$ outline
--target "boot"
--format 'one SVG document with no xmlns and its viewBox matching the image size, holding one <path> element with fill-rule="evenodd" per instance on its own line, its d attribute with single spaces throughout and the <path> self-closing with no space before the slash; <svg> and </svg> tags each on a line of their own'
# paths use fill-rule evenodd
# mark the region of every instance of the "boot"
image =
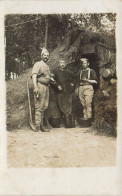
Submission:
<svg viewBox="0 0 122 196">
<path fill-rule="evenodd" d="M 38 124 L 35 128 L 35 132 L 39 132 L 40 130 L 40 126 Z"/>
<path fill-rule="evenodd" d="M 92 122 L 92 119 L 90 118 L 80 118 L 79 117 L 78 122 L 80 126 L 81 127 L 90 127 Z"/>
<path fill-rule="evenodd" d="M 44 127 L 43 124 L 40 124 L 40 130 L 43 132 L 49 132 L 50 130 Z"/>
<path fill-rule="evenodd" d="M 73 115 L 71 113 L 72 124 L 72 128 L 75 128 L 75 120 Z"/>
<path fill-rule="evenodd" d="M 49 119 L 49 123 L 50 123 L 52 127 L 57 128 L 61 127 L 60 126 L 60 121 L 62 120 L 58 117 L 52 117 Z"/>
<path fill-rule="evenodd" d="M 45 117 L 44 118 L 44 125 L 46 128 L 51 130 L 52 128 L 52 127 L 49 122 L 49 119 Z"/>
<path fill-rule="evenodd" d="M 74 128 L 75 126 L 75 124 L 74 119 L 72 115 L 66 115 L 65 118 L 65 127 L 68 128 Z"/>
<path fill-rule="evenodd" d="M 90 118 L 88 118 L 88 125 L 91 126 L 92 124 L 92 119 Z"/>
</svg>

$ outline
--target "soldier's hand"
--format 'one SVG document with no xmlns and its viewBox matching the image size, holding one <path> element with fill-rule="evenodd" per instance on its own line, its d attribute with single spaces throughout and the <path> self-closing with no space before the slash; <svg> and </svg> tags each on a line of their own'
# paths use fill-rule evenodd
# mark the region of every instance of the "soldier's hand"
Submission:
<svg viewBox="0 0 122 196">
<path fill-rule="evenodd" d="M 38 88 L 36 86 L 34 89 L 34 93 L 37 94 L 38 94 Z"/>
<path fill-rule="evenodd" d="M 54 74 L 53 73 L 49 74 L 52 76 L 50 77 L 54 77 Z"/>
<path fill-rule="evenodd" d="M 58 90 L 62 90 L 62 88 L 59 84 L 58 89 Z"/>
<path fill-rule="evenodd" d="M 84 81 L 88 81 L 88 79 L 84 77 L 83 78 L 82 80 Z"/>
</svg>

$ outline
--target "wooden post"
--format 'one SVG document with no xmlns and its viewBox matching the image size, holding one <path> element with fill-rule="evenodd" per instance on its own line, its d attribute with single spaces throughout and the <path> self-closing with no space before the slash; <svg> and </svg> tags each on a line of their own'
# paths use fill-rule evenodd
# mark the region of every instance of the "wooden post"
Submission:
<svg viewBox="0 0 122 196">
<path fill-rule="evenodd" d="M 48 36 L 48 15 L 45 19 L 45 40 L 44 47 L 47 48 L 47 44 Z"/>
</svg>

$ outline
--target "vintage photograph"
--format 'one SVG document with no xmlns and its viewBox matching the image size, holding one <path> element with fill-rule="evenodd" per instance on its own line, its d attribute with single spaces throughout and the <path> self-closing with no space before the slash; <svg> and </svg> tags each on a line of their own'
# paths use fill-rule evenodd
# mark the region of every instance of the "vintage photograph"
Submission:
<svg viewBox="0 0 122 196">
<path fill-rule="evenodd" d="M 116 13 L 111 12 L 109 13 L 89 13 L 47 14 L 8 14 L 4 16 L 5 46 L 5 69 L 6 91 L 6 112 L 7 146 L 7 160 L 8 168 L 31 168 L 35 167 L 42 168 L 49 168 L 110 167 L 116 166 L 117 113 L 117 84 L 116 61 Z"/>
</svg>

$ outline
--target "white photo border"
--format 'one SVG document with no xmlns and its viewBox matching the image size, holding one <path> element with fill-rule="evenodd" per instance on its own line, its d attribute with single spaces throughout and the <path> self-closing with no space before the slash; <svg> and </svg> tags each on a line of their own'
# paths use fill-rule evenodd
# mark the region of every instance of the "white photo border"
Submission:
<svg viewBox="0 0 122 196">
<path fill-rule="evenodd" d="M 122 130 L 121 132 L 122 124 L 122 91 L 121 93 L 122 81 L 121 77 L 122 75 L 122 70 L 121 66 L 122 58 L 122 28 L 122 19 L 121 21 L 122 16 L 121 11 L 122 5 L 122 1 L 116 0 L 61 0 L 49 1 L 51 0 L 29 1 L 31 0 L 23 1 L 4 1 L 0 1 L 0 104 L 0 137 L 1 135 L 0 142 L 0 196 L 7 195 L 19 195 L 23 196 L 28 195 L 41 195 L 39 196 L 48 195 L 91 195 L 109 195 L 113 196 L 118 195 L 122 195 L 121 189 L 122 169 Z M 39 14 L 70 13 L 108 13 L 112 12 L 117 14 L 116 40 L 117 52 L 117 65 L 118 87 L 117 99 L 118 119 L 118 123 L 117 128 L 118 132 L 117 141 L 117 163 L 115 167 L 101 167 L 69 168 L 29 168 L 7 168 L 7 135 L 5 121 L 6 123 L 6 97 L 5 74 L 5 54 L 4 31 L 4 16 L 7 14 L 34 14 L 41 13 Z"/>
</svg>

